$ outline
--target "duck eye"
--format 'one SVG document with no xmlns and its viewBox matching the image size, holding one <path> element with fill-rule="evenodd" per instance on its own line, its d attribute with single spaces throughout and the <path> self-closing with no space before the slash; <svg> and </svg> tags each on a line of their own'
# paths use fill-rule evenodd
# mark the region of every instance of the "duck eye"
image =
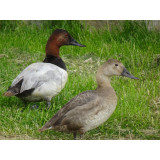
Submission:
<svg viewBox="0 0 160 160">
<path fill-rule="evenodd" d="M 65 37 L 68 37 L 68 34 L 65 34 Z"/>
<path fill-rule="evenodd" d="M 115 66 L 118 66 L 118 64 L 115 64 Z"/>
</svg>

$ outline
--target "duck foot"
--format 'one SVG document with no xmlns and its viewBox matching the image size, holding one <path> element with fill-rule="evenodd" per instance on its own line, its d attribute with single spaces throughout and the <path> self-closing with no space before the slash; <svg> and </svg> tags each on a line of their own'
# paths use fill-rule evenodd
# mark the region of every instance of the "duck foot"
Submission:
<svg viewBox="0 0 160 160">
<path fill-rule="evenodd" d="M 47 103 L 47 109 L 50 109 L 51 103 L 49 100 Z"/>
<path fill-rule="evenodd" d="M 80 134 L 80 140 L 82 140 L 84 136 L 84 134 Z"/>
<path fill-rule="evenodd" d="M 77 140 L 77 132 L 75 132 L 73 133 L 74 139 L 75 140 Z"/>
<path fill-rule="evenodd" d="M 35 104 L 36 105 L 31 106 L 31 109 L 38 109 L 39 107 L 39 106 Z"/>
</svg>

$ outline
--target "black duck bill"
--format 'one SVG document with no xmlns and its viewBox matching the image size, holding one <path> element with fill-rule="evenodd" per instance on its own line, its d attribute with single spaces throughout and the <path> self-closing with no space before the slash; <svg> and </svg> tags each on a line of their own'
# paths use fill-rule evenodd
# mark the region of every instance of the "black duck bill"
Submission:
<svg viewBox="0 0 160 160">
<path fill-rule="evenodd" d="M 122 74 L 121 75 L 126 77 L 130 77 L 129 78 L 138 80 L 140 78 L 138 78 L 134 76 L 125 68 L 124 67 Z"/>
<path fill-rule="evenodd" d="M 86 47 L 86 46 L 79 43 L 72 37 L 71 36 L 71 40 L 69 44 L 70 45 L 72 45 L 82 47 Z"/>
</svg>

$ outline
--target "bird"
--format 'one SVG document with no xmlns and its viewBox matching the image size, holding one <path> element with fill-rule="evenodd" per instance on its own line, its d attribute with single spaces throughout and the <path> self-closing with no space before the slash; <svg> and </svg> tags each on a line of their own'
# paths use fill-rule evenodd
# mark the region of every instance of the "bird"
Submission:
<svg viewBox="0 0 160 160">
<path fill-rule="evenodd" d="M 60 109 L 43 127 L 39 129 L 39 133 L 40 132 L 47 130 L 54 130 L 64 132 L 72 133 L 75 140 L 76 138 L 77 140 L 77 134 L 80 134 L 81 139 L 84 134 L 84 133 L 95 128 L 96 128 L 105 122 L 111 116 L 115 109 L 117 104 L 117 97 L 115 92 L 110 83 L 112 75 L 113 76 L 123 76 L 128 77 L 132 79 L 139 79 L 135 77 L 124 67 L 124 66 L 120 61 L 113 59 L 109 59 L 109 60 L 99 67 L 96 76 L 97 88 L 94 90 L 89 90 L 81 93 L 73 98 Z"/>
<path fill-rule="evenodd" d="M 3 95 L 6 96 L 15 96 L 21 99 L 26 102 L 35 102 L 46 101 L 47 103 L 47 107 L 48 109 L 51 105 L 51 101 L 52 97 L 56 96 L 64 87 L 67 81 L 68 75 L 66 66 L 59 54 L 60 47 L 66 45 L 72 45 L 81 47 L 85 47 L 85 45 L 83 45 L 77 42 L 68 32 L 68 31 L 61 29 L 56 29 L 51 35 L 48 40 L 46 46 L 46 55 L 44 61 L 31 64 L 22 71 L 13 81 L 11 85 L 8 89 Z"/>
</svg>

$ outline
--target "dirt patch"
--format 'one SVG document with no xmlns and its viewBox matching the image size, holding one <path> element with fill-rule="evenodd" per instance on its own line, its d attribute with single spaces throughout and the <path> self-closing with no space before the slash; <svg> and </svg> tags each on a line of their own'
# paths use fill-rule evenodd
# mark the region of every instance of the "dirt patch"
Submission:
<svg viewBox="0 0 160 160">
<path fill-rule="evenodd" d="M 157 135 L 158 134 L 158 130 L 150 129 L 144 129 L 142 130 L 141 131 L 141 132 L 148 136 L 153 135 Z"/>
<path fill-rule="evenodd" d="M 35 139 L 31 137 L 26 135 L 14 135 L 8 136 L 10 135 L 4 136 L 6 135 L 0 135 L 0 140 L 33 140 Z"/>
<path fill-rule="evenodd" d="M 0 54 L 0 58 L 7 57 L 7 58 L 9 57 L 5 54 Z"/>
<path fill-rule="evenodd" d="M 118 26 L 116 27 L 121 28 L 122 24 L 124 21 L 120 20 L 119 21 L 109 20 L 87 20 L 85 21 L 81 21 L 83 25 L 84 24 L 89 25 L 91 30 L 94 28 L 98 30 L 106 28 L 106 29 L 111 30 L 112 30 L 113 27 Z"/>
</svg>

